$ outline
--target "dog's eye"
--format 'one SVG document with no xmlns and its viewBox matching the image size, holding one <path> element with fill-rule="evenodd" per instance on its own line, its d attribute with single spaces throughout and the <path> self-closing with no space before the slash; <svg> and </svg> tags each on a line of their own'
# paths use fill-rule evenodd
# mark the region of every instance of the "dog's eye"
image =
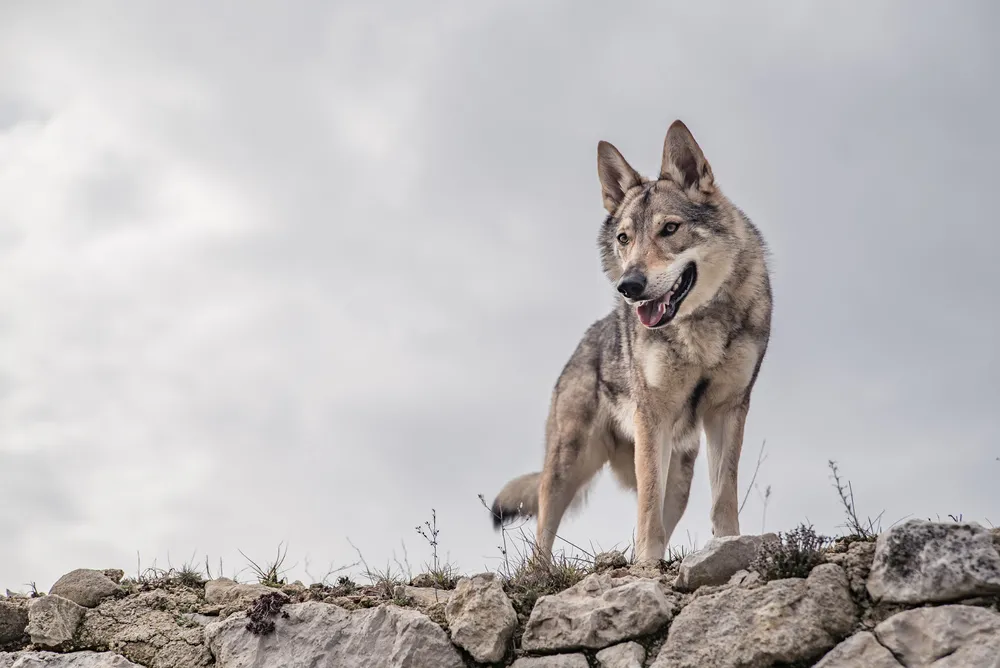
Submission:
<svg viewBox="0 0 1000 668">
<path fill-rule="evenodd" d="M 622 245 L 626 245 L 629 241 L 628 235 L 625 232 L 618 234 L 617 237 L 618 242 Z"/>
<path fill-rule="evenodd" d="M 679 223 L 673 222 L 668 222 L 662 227 L 661 233 L 663 236 L 667 236 L 671 235 L 676 232 L 679 228 Z"/>
</svg>

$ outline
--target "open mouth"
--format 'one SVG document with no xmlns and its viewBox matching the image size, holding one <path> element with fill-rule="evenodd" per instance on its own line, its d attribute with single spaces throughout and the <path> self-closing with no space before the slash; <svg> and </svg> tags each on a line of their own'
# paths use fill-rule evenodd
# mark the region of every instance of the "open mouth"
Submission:
<svg viewBox="0 0 1000 668">
<path fill-rule="evenodd" d="M 685 268 L 673 286 L 661 297 L 640 303 L 636 307 L 636 311 L 641 323 L 648 328 L 654 328 L 666 325 L 674 318 L 681 304 L 694 286 L 697 277 L 696 264 L 690 263 Z"/>
</svg>

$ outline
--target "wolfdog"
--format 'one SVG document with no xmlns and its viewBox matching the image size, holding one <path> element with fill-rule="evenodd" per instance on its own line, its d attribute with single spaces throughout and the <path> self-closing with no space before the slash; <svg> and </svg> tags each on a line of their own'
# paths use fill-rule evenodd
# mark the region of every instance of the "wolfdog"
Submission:
<svg viewBox="0 0 1000 668">
<path fill-rule="evenodd" d="M 586 484 L 607 464 L 622 485 L 637 492 L 636 557 L 646 563 L 662 559 L 670 538 L 687 505 L 702 428 L 705 432 L 712 503 L 710 517 L 714 536 L 739 535 L 737 478 L 745 423 L 751 394 L 769 342 L 772 299 L 764 239 L 753 222 L 720 191 L 705 155 L 684 123 L 677 119 L 666 132 L 658 180 L 639 175 L 612 144 L 598 142 L 598 173 L 606 215 L 597 239 L 603 270 L 618 292 L 613 312 L 589 327 L 559 377 L 552 394 L 546 428 L 545 456 L 542 471 L 523 475 L 506 483 L 491 506 L 495 528 L 519 517 L 537 516 L 535 557 L 548 562 L 562 517 L 569 508 L 580 504 Z"/>
</svg>

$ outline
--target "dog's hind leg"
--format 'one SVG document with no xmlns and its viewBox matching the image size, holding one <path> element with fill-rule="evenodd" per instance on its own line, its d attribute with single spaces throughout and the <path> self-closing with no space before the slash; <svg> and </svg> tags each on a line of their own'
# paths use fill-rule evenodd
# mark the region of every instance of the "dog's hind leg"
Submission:
<svg viewBox="0 0 1000 668">
<path fill-rule="evenodd" d="M 590 422 L 568 421 L 549 435 L 552 440 L 547 449 L 546 458 L 539 485 L 538 510 L 538 522 L 536 536 L 536 556 L 546 564 L 551 560 L 553 546 L 559 526 L 567 510 L 589 482 L 608 460 L 607 446 L 597 437 Z"/>
</svg>

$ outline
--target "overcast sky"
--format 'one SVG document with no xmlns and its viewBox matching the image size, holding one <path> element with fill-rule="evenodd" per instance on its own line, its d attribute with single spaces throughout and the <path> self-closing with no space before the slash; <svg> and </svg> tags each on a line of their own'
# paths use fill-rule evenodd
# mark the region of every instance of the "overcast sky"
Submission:
<svg viewBox="0 0 1000 668">
<path fill-rule="evenodd" d="M 72 568 L 159 566 L 207 557 L 231 573 L 287 544 L 293 579 L 357 560 L 348 539 L 376 566 L 406 550 L 415 572 L 430 553 L 413 528 L 438 510 L 441 550 L 468 572 L 498 566 L 498 539 L 476 494 L 492 498 L 507 478 L 540 468 L 549 392 L 584 329 L 612 308 L 614 293 L 601 274 L 594 239 L 604 216 L 596 167 L 596 142 L 609 139 L 642 173 L 656 174 L 664 133 L 675 117 L 685 120 L 704 150 L 721 187 L 757 223 L 771 246 L 775 304 L 772 339 L 748 417 L 740 486 L 746 489 L 762 440 L 768 454 L 757 481 L 773 488 L 767 511 L 753 493 L 742 516 L 743 531 L 786 530 L 807 519 L 829 534 L 844 521 L 826 463 L 835 458 L 853 484 L 860 512 L 896 519 L 963 513 L 966 519 L 1000 524 L 1000 469 L 997 158 L 1000 153 L 1000 10 L 991 2 L 643 3 L 628 10 L 569 2 L 340 3 L 5 3 L 0 12 L 0 591 L 34 581 L 43 589 Z M 624 546 L 635 528 L 635 498 L 602 475 L 585 510 L 563 525 L 565 538 L 583 546 Z M 708 479 L 701 454 L 689 507 L 672 542 L 710 539 Z"/>
</svg>

